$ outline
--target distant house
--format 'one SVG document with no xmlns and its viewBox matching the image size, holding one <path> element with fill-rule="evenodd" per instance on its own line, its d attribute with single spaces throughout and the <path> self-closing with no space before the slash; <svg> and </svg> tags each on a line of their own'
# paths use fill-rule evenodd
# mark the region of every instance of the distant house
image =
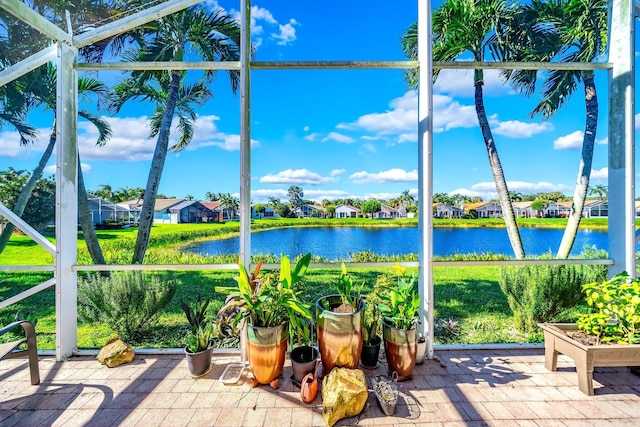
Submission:
<svg viewBox="0 0 640 427">
<path fill-rule="evenodd" d="M 499 203 L 495 202 L 480 202 L 478 203 L 469 203 L 464 205 L 464 212 L 467 213 L 476 212 L 478 218 L 495 218 L 502 217 L 503 212 L 501 207 Z"/>
<path fill-rule="evenodd" d="M 193 200 L 175 199 L 157 199 L 154 208 L 154 223 L 164 223 L 169 224 L 202 222 L 204 217 L 214 217 L 214 212 L 198 201 Z M 142 199 L 119 203 L 122 205 L 127 205 L 131 207 L 140 209 L 143 203 Z"/>
<path fill-rule="evenodd" d="M 93 225 L 102 224 L 108 221 L 123 223 L 132 223 L 136 222 L 137 216 L 133 214 L 128 206 L 122 206 L 118 205 L 96 196 L 88 196 L 88 203 Z"/>
<path fill-rule="evenodd" d="M 519 202 L 512 202 L 512 207 L 514 211 L 515 216 L 517 217 L 530 218 L 535 217 L 540 214 L 532 208 L 531 209 L 532 201 L 523 201 Z"/>
<path fill-rule="evenodd" d="M 433 214 L 434 218 L 462 218 L 464 214 L 463 210 L 455 206 L 443 203 L 433 203 Z"/>
<path fill-rule="evenodd" d="M 326 210 L 323 206 L 319 205 L 309 204 L 304 204 L 293 210 L 293 214 L 297 217 L 302 218 L 311 218 L 309 217 L 318 218 L 322 218 L 326 217 Z"/>
<path fill-rule="evenodd" d="M 341 204 L 336 207 L 335 212 L 335 218 L 357 218 L 361 211 L 360 209 L 349 205 Z"/>
<path fill-rule="evenodd" d="M 255 219 L 268 218 L 279 218 L 279 216 L 275 211 L 274 209 L 264 204 L 265 208 L 265 212 L 257 213 L 255 209 L 256 205 L 257 204 L 252 204 L 251 209 L 251 218 Z"/>
<path fill-rule="evenodd" d="M 585 200 L 585 202 L 582 213 L 582 218 L 603 217 L 608 217 L 608 201 L 604 200 Z M 572 201 L 568 201 L 564 202 L 557 202 L 558 210 L 558 216 L 563 217 L 569 217 L 573 203 Z"/>
<path fill-rule="evenodd" d="M 219 201 L 215 201 L 213 202 L 201 202 L 202 205 L 209 209 L 210 213 L 210 216 L 204 215 L 201 222 L 223 222 L 225 217 L 225 208 L 221 205 Z"/>
<path fill-rule="evenodd" d="M 382 219 L 387 219 L 400 218 L 401 216 L 400 211 L 397 209 L 393 207 L 383 204 L 381 204 L 381 210 L 373 215 L 373 218 Z"/>
</svg>

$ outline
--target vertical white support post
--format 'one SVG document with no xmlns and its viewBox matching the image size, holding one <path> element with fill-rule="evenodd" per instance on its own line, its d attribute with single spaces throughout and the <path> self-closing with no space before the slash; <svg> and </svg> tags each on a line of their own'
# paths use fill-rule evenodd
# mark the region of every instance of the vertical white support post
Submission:
<svg viewBox="0 0 640 427">
<path fill-rule="evenodd" d="M 250 246 L 251 210 L 251 164 L 250 157 L 251 151 L 250 116 L 250 65 L 251 49 L 250 18 L 251 0 L 241 0 L 241 9 L 240 84 L 240 121 L 241 127 L 240 131 L 241 145 L 240 149 L 241 165 L 240 200 L 240 261 L 249 269 L 251 250 Z"/>
<path fill-rule="evenodd" d="M 77 345 L 77 273 L 71 270 L 77 261 L 77 161 L 78 157 L 77 146 L 77 72 L 73 69 L 77 59 L 77 49 L 62 42 L 58 42 L 56 103 L 56 135 L 57 143 L 56 166 L 56 248 L 55 270 L 56 286 L 56 360 L 61 361 L 70 356 Z"/>
<path fill-rule="evenodd" d="M 608 229 L 609 245 L 609 257 L 615 261 L 609 268 L 609 276 L 625 271 L 636 278 L 635 255 L 635 153 L 634 108 L 635 45 L 633 0 L 613 0 L 610 12 L 609 37 L 610 35 L 609 60 L 613 66 L 609 73 L 609 138 L 608 189 L 609 211 Z"/>
<path fill-rule="evenodd" d="M 250 159 L 251 149 L 250 118 L 250 67 L 251 51 L 250 16 L 251 0 L 241 0 L 241 34 L 240 57 L 240 93 L 241 97 L 240 104 L 240 120 L 241 128 L 240 132 L 241 144 L 240 152 L 241 162 L 240 205 L 240 250 L 239 259 L 246 267 L 250 269 L 251 257 L 251 163 Z M 245 321 L 241 323 L 240 342 L 241 361 L 248 361 L 248 351 L 246 340 Z"/>
<path fill-rule="evenodd" d="M 418 48 L 418 60 L 420 64 L 418 75 L 418 169 L 419 180 L 418 187 L 419 211 L 419 259 L 420 263 L 419 278 L 419 291 L 421 299 L 420 317 L 421 321 L 421 331 L 427 339 L 427 358 L 434 358 L 434 337 L 433 322 L 434 300 L 433 271 L 433 179 L 433 154 L 432 123 L 433 105 L 432 92 L 433 72 L 432 63 L 431 22 L 432 18 L 430 1 L 418 0 L 418 15 L 417 26 Z"/>
</svg>

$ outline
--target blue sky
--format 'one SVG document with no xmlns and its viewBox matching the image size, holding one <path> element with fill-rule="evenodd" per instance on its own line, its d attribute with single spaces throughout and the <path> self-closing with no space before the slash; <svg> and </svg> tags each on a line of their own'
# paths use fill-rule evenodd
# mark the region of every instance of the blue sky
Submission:
<svg viewBox="0 0 640 427">
<path fill-rule="evenodd" d="M 389 199 L 408 189 L 417 196 L 417 96 L 404 82 L 402 70 L 255 70 L 252 74 L 251 100 L 252 172 L 252 200 L 262 202 L 273 196 L 285 200 L 288 187 L 296 184 L 304 190 L 305 198 L 316 200 L 348 197 Z M 280 0 L 268 2 L 254 1 L 252 31 L 257 61 L 363 60 L 403 60 L 399 37 L 417 16 L 416 1 L 393 3 L 361 0 L 292 2 Z M 496 71 L 485 72 L 485 104 L 510 190 L 525 193 L 559 191 L 571 195 L 577 174 L 584 123 L 584 102 L 581 87 L 566 107 L 549 121 L 527 116 L 537 100 L 523 98 L 501 83 Z M 168 155 L 159 191 L 167 196 L 204 198 L 206 192 L 239 193 L 239 138 L 240 128 L 239 95 L 232 95 L 227 76 L 220 71 L 212 88 L 215 97 L 201 108 L 194 139 L 186 150 Z M 473 71 L 443 70 L 434 88 L 434 192 L 458 193 L 490 199 L 497 196 L 473 104 Z M 127 105 L 116 118 L 103 113 L 113 126 L 113 138 L 103 147 L 95 147 L 96 131 L 86 122 L 79 123 L 79 142 L 87 189 L 95 189 L 106 183 L 114 189 L 145 187 L 155 139 L 148 139 L 147 117 L 152 113 L 152 105 L 140 103 Z M 20 148 L 14 131 L 6 127 L 0 131 L 0 171 L 9 168 L 33 170 L 44 148 L 52 118 L 46 111 L 31 116 L 32 123 L 41 129 L 42 143 L 29 149 Z M 607 72 L 596 72 L 600 112 L 591 183 L 607 185 Z M 239 1 L 208 2 L 223 8 L 236 15 Z M 111 84 L 121 78 L 118 72 L 101 72 L 98 77 Z M 95 101 L 81 101 L 81 108 L 91 109 Z M 636 115 L 636 130 L 640 125 L 640 115 Z"/>
</svg>

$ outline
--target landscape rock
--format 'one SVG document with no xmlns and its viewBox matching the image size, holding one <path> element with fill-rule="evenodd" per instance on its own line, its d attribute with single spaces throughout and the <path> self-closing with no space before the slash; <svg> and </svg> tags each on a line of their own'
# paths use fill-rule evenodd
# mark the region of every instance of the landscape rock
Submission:
<svg viewBox="0 0 640 427">
<path fill-rule="evenodd" d="M 323 397 L 323 420 L 330 426 L 332 426 L 341 419 L 357 415 L 364 409 L 368 396 L 368 389 L 364 373 L 360 369 L 335 368 L 323 379 L 322 399 Z"/>
<path fill-rule="evenodd" d="M 135 352 L 133 348 L 129 346 L 120 339 L 113 339 L 101 349 L 97 357 L 98 361 L 110 368 L 133 361 L 135 356 Z"/>
</svg>

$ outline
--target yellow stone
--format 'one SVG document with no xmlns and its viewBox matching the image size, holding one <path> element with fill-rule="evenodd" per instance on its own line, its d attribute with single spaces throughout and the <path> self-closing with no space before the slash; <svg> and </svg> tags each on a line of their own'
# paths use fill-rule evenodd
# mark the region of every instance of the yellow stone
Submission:
<svg viewBox="0 0 640 427">
<path fill-rule="evenodd" d="M 102 348 L 97 356 L 97 360 L 101 363 L 111 368 L 119 365 L 133 361 L 135 356 L 135 352 L 133 348 L 129 346 L 120 339 L 113 339 Z"/>
<path fill-rule="evenodd" d="M 368 396 L 368 389 L 364 372 L 358 369 L 338 368 L 334 368 L 323 380 L 323 388 L 322 392 L 323 404 L 323 420 L 330 426 L 332 426 L 341 419 L 357 415 L 364 409 Z"/>
</svg>

